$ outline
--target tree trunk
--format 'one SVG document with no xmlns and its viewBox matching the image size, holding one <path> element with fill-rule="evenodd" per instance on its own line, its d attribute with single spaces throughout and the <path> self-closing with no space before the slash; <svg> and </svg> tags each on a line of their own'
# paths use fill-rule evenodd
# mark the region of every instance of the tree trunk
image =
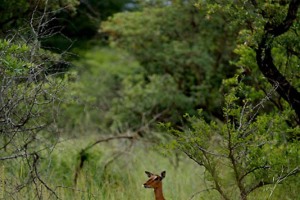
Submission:
<svg viewBox="0 0 300 200">
<path fill-rule="evenodd" d="M 290 5 L 289 3 L 288 13 L 284 21 L 278 25 L 271 25 L 270 23 L 266 23 L 264 30 L 265 32 L 263 36 L 256 52 L 256 57 L 257 63 L 260 69 L 263 74 L 276 90 L 280 96 L 288 102 L 295 112 L 298 118 L 298 124 L 300 124 L 300 94 L 295 87 L 293 87 L 290 83 L 280 72 L 274 64 L 272 55 L 271 51 L 272 47 L 272 42 L 274 38 L 288 31 L 293 23 L 297 16 L 297 12 L 300 4 L 300 0 L 291 0 Z"/>
</svg>

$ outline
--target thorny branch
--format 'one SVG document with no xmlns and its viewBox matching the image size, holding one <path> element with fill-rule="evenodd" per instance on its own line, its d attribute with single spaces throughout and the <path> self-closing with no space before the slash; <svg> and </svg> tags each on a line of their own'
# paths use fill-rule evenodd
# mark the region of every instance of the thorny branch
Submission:
<svg viewBox="0 0 300 200">
<path fill-rule="evenodd" d="M 44 136 L 50 132 L 53 139 L 53 134 L 57 132 L 57 128 L 52 129 L 53 122 L 55 124 L 55 119 L 48 118 L 49 110 L 56 112 L 55 106 L 57 101 L 56 94 L 63 89 L 63 85 L 54 82 L 47 76 L 55 76 L 55 74 L 49 74 L 48 69 L 57 63 L 50 55 L 41 50 L 39 39 L 53 36 L 55 28 L 48 29 L 47 25 L 55 19 L 48 10 L 47 5 L 48 0 L 46 0 L 46 7 L 40 12 L 36 6 L 28 23 L 22 31 L 28 32 L 28 34 L 21 34 L 18 30 L 8 41 L 9 45 L 13 45 L 16 40 L 24 42 L 27 46 L 32 47 L 29 52 L 21 53 L 14 55 L 17 60 L 24 60 L 34 66 L 23 66 L 24 70 L 19 73 L 9 72 L 9 65 L 4 56 L 2 56 L 3 52 L 0 52 L 1 61 L 0 68 L 0 148 L 1 154 L 0 161 L 6 162 L 7 161 L 14 162 L 27 161 L 27 166 L 23 166 L 26 170 L 27 178 L 18 182 L 10 181 L 13 187 L 7 187 L 5 192 L 13 197 L 21 190 L 26 187 L 34 187 L 36 192 L 36 197 L 42 200 L 42 190 L 46 188 L 56 199 L 58 197 L 54 190 L 44 181 L 41 175 L 39 163 L 41 153 L 54 149 L 55 145 L 55 141 L 50 141 Z M 23 180 L 25 182 L 20 184 Z"/>
<path fill-rule="evenodd" d="M 285 180 L 287 178 L 291 176 L 293 176 L 299 173 L 300 173 L 300 168 L 298 167 L 297 167 L 288 173 L 281 176 L 280 176 L 274 180 L 262 180 L 257 183 L 247 190 L 247 194 L 248 194 L 261 187 L 272 184 L 278 184 Z"/>
</svg>

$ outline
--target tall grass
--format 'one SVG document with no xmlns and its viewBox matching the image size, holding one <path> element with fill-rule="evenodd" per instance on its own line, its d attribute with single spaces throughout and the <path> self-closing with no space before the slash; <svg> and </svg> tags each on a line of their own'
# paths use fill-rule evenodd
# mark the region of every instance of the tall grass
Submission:
<svg viewBox="0 0 300 200">
<path fill-rule="evenodd" d="M 195 193 L 203 189 L 201 183 L 203 172 L 197 165 L 190 160 L 186 159 L 181 159 L 177 165 L 170 161 L 176 158 L 163 155 L 150 146 L 146 147 L 141 143 L 135 144 L 130 151 L 125 153 L 114 161 L 110 162 L 114 154 L 120 147 L 116 144 L 109 143 L 100 145 L 89 152 L 89 157 L 79 176 L 78 182 L 75 188 L 71 185 L 62 189 L 63 199 L 98 199 L 121 200 L 134 200 L 132 199 L 154 200 L 154 195 L 153 190 L 143 188 L 142 184 L 146 181 L 147 177 L 144 171 L 147 170 L 155 173 L 159 173 L 164 170 L 167 170 L 167 175 L 163 183 L 164 191 L 166 198 L 177 200 L 189 199 Z M 80 150 L 78 144 L 74 145 L 72 140 L 69 145 L 72 147 L 76 146 L 77 150 L 73 149 L 73 156 L 66 150 L 65 152 L 57 150 L 55 153 L 60 152 L 58 157 L 73 157 L 74 159 L 68 161 L 69 165 L 73 165 L 73 172 L 68 175 L 71 180 L 74 174 L 76 155 Z M 64 144 L 64 149 L 68 148 Z M 72 183 L 69 179 L 68 184 Z"/>
<path fill-rule="evenodd" d="M 188 199 L 195 193 L 203 189 L 201 183 L 203 172 L 197 165 L 190 160 L 181 158 L 177 165 L 175 162 L 175 157 L 164 155 L 150 145 L 146 147 L 143 143 L 138 142 L 127 151 L 121 152 L 125 149 L 126 144 L 121 144 L 117 142 L 100 144 L 88 151 L 87 158 L 82 169 L 80 171 L 76 186 L 74 183 L 74 176 L 76 168 L 78 164 L 79 152 L 90 143 L 93 141 L 93 137 L 87 138 L 83 138 L 64 141 L 58 144 L 52 153 L 43 157 L 40 163 L 40 176 L 55 193 L 61 199 L 67 200 L 86 199 L 128 200 L 138 199 L 149 200 L 154 200 L 154 194 L 152 189 L 146 189 L 141 186 L 147 178 L 145 170 L 157 173 L 166 170 L 167 174 L 163 184 L 165 196 L 169 199 Z M 35 188 L 37 186 L 32 184 L 15 193 L 5 194 L 5 199 L 37 199 Z M 12 167 L 6 164 L 6 168 L 10 169 L 5 176 L 14 179 L 18 177 L 21 179 L 26 177 L 25 170 L 26 166 L 26 162 L 18 162 L 18 164 L 14 163 Z M 42 188 L 42 195 L 43 199 L 55 199 L 56 197 L 39 182 L 37 187 Z M 123 152 L 120 156 L 114 159 L 116 153 Z"/>
<path fill-rule="evenodd" d="M 145 170 L 155 173 L 159 173 L 164 170 L 167 172 L 166 177 L 163 181 L 163 188 L 166 199 L 173 200 L 181 200 L 220 199 L 220 196 L 213 190 L 206 190 L 211 187 L 211 182 L 204 177 L 205 173 L 204 169 L 183 155 L 179 155 L 180 158 L 177 164 L 175 155 L 166 155 L 157 150 L 151 145 L 146 146 L 143 142 L 138 142 L 133 145 L 130 150 L 125 152 L 114 160 L 115 153 L 124 150 L 127 142 L 102 143 L 88 151 L 86 162 L 80 171 L 76 186 L 74 183 L 74 176 L 78 160 L 79 152 L 96 138 L 90 137 L 84 137 L 77 139 L 69 140 L 59 143 L 50 155 L 45 155 L 41 161 L 40 166 L 40 176 L 55 193 L 59 199 L 68 200 L 97 199 L 102 200 L 154 200 L 154 195 L 153 190 L 143 188 L 142 185 L 147 179 Z M 40 199 L 56 199 L 55 195 L 44 187 L 40 182 L 36 185 L 33 184 L 23 188 L 14 193 L 8 193 L 4 194 L 4 199 L 38 199 L 35 189 L 38 185 L 42 192 Z M 9 182 L 14 183 L 18 182 L 17 178 L 27 177 L 25 172 L 26 164 L 24 161 L 13 165 L 6 164 L 6 177 Z M 252 195 L 250 199 L 285 199 L 281 191 L 287 191 L 279 185 L 272 193 L 271 198 L 269 194 L 273 187 L 267 187 Z M 297 192 L 295 186 L 287 185 L 291 193 L 295 192 L 295 199 L 297 199 Z M 13 181 L 10 179 L 17 179 Z"/>
</svg>

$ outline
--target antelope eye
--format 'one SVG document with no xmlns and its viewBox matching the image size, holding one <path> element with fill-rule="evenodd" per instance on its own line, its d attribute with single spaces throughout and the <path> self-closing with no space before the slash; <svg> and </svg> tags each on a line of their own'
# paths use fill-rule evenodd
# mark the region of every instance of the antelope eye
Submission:
<svg viewBox="0 0 300 200">
<path fill-rule="evenodd" d="M 156 181 L 161 179 L 159 178 L 161 177 L 157 177 L 153 180 L 157 180 Z"/>
</svg>

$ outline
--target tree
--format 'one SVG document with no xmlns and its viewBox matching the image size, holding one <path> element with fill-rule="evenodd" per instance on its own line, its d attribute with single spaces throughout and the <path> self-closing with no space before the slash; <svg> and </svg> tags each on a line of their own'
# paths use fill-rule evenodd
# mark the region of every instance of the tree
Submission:
<svg viewBox="0 0 300 200">
<path fill-rule="evenodd" d="M 135 56 L 145 70 L 143 77 L 146 84 L 151 82 L 151 75 L 162 79 L 166 76 L 173 80 L 169 83 L 178 90 L 181 95 L 188 99 L 184 110 L 177 106 L 179 102 L 172 107 L 171 112 L 178 112 L 179 116 L 187 112 L 192 113 L 198 108 L 203 108 L 209 119 L 216 117 L 222 119 L 222 111 L 218 108 L 223 100 L 221 91 L 222 78 L 234 76 L 234 67 L 229 62 L 229 60 L 234 60 L 235 56 L 233 52 L 235 36 L 237 33 L 237 27 L 227 26 L 226 21 L 226 17 L 221 15 L 211 18 L 205 14 L 207 10 L 200 12 L 188 1 L 183 2 L 179 1 L 172 3 L 161 6 L 146 7 L 141 11 L 126 13 L 119 13 L 108 19 L 106 22 L 102 23 L 101 30 L 109 36 L 110 45 L 125 49 Z M 182 125 L 179 117 L 172 122 Z M 178 93 L 169 93 L 170 98 L 177 99 L 171 95 Z M 163 112 L 161 107 L 157 112 Z"/>
<path fill-rule="evenodd" d="M 77 0 L 49 1 L 47 0 L 29 0 L 31 1 L 23 0 L 4 0 L 0 6 L 0 29 L 2 34 L 6 34 L 8 31 L 12 31 L 13 28 L 19 28 L 23 26 L 29 25 L 28 21 L 35 15 L 43 13 L 45 9 L 49 11 L 51 10 L 55 12 L 55 13 L 64 12 L 74 13 L 76 9 L 75 8 L 80 2 Z"/>
<path fill-rule="evenodd" d="M 171 124 L 164 125 L 170 128 L 169 132 L 174 136 L 174 140 L 169 145 L 183 151 L 187 156 L 206 169 L 212 189 L 217 191 L 223 199 L 247 199 L 254 196 L 259 189 L 260 199 L 262 192 L 261 188 L 271 188 L 268 192 L 264 194 L 264 199 L 271 198 L 277 185 L 282 184 L 281 188 L 285 197 L 280 197 L 281 192 L 276 193 L 278 198 L 296 198 L 297 194 L 284 192 L 284 186 L 290 180 L 292 184 L 297 184 L 296 180 L 299 174 L 299 137 L 299 118 L 298 111 L 299 95 L 297 89 L 299 85 L 298 73 L 299 53 L 299 40 L 297 34 L 299 30 L 299 21 L 297 17 L 299 1 L 275 1 L 269 2 L 247 1 L 200 1 L 197 6 L 202 11 L 206 11 L 208 18 L 217 18 L 224 15 L 229 27 L 239 25 L 239 32 L 235 41 L 237 46 L 234 51 L 240 58 L 236 61 L 232 60 L 235 65 L 240 67 L 235 76 L 223 81 L 223 87 L 227 93 L 223 110 L 224 118 L 224 124 L 214 120 L 207 122 L 202 111 L 199 117 L 186 116 L 190 124 L 184 130 L 173 128 Z"/>
<path fill-rule="evenodd" d="M 264 32 L 258 46 L 256 50 L 257 55 L 256 56 L 257 63 L 260 69 L 264 75 L 272 85 L 274 87 L 278 84 L 277 91 L 282 98 L 288 102 L 295 112 L 298 117 L 298 124 L 300 124 L 300 93 L 277 68 L 273 61 L 272 51 L 273 41 L 278 37 L 289 31 L 297 31 L 297 28 L 292 28 L 293 24 L 297 17 L 298 10 L 300 3 L 300 1 L 295 0 L 291 0 L 290 3 L 286 3 L 285 7 L 288 6 L 287 13 L 284 19 L 280 19 L 280 22 L 275 23 L 274 17 L 268 19 L 264 26 Z M 292 48 L 292 50 L 299 47 L 287 43 L 286 48 L 287 54 Z M 297 36 L 290 32 L 286 39 L 292 36 L 297 37 Z M 294 52 L 293 56 L 297 56 L 299 62 L 299 55 Z M 253 5 L 257 7 L 257 3 L 253 0 Z M 299 19 L 298 24 L 299 26 Z"/>
<path fill-rule="evenodd" d="M 140 66 L 130 55 L 120 50 L 114 50 L 102 47 L 95 47 L 87 51 L 80 52 L 81 58 L 73 64 L 77 67 L 73 69 L 65 76 L 68 82 L 67 90 L 72 92 L 64 94 L 63 97 L 64 101 L 61 105 L 62 113 L 62 119 L 59 123 L 64 132 L 76 134 L 77 133 L 83 134 L 87 132 L 96 132 L 100 131 L 102 133 L 113 132 L 113 133 L 117 132 L 120 128 L 115 124 L 119 124 L 118 115 L 122 114 L 111 110 L 119 108 L 120 104 L 114 106 L 119 99 L 122 98 L 122 93 L 124 89 L 124 81 L 135 75 L 136 72 L 140 71 Z"/>
<path fill-rule="evenodd" d="M 262 76 L 254 72 L 258 69 L 268 81 L 274 87 L 278 93 L 280 98 L 285 100 L 294 111 L 296 116 L 294 121 L 299 124 L 299 80 L 297 75 L 299 59 L 299 45 L 297 33 L 299 32 L 299 18 L 297 18 L 299 2 L 294 0 L 288 1 L 281 1 L 263 2 L 252 0 L 254 1 L 235 1 L 234 5 L 231 1 L 222 1 L 222 3 L 215 1 L 199 1 L 198 8 L 207 7 L 210 13 L 217 15 L 220 13 L 226 15 L 232 25 L 240 24 L 241 29 L 237 38 L 237 49 L 239 56 L 243 59 L 239 64 L 245 71 L 248 78 L 250 78 L 259 85 L 261 91 L 265 86 L 269 88 L 260 77 Z M 286 109 L 285 105 L 282 106 L 282 100 L 273 100 L 274 105 L 280 110 Z"/>
<path fill-rule="evenodd" d="M 11 178 L 6 184 L 5 189 L 5 194 L 14 198 L 19 191 L 27 187 L 34 187 L 38 198 L 41 199 L 43 194 L 44 189 L 49 190 L 52 195 L 56 196 L 55 192 L 47 185 L 39 169 L 40 161 L 44 155 L 49 155 L 57 142 L 59 132 L 56 124 L 60 99 L 58 97 L 64 88 L 64 83 L 57 73 L 55 69 L 62 60 L 61 55 L 55 54 L 41 48 L 40 39 L 44 37 L 51 36 L 52 33 L 47 30 L 43 25 L 48 23 L 52 19 L 50 16 L 46 7 L 41 14 L 36 10 L 32 13 L 32 17 L 27 25 L 23 24 L 22 30 L 11 28 L 11 35 L 6 36 L 6 39 L 0 39 L 0 126 L 0 138 L 1 136 L 0 149 L 1 155 L 0 160 L 2 165 L 7 165 L 11 166 L 7 172 Z M 24 173 L 15 174 L 14 170 L 19 171 L 18 167 L 22 168 Z"/>
<path fill-rule="evenodd" d="M 48 48 L 58 52 L 62 52 L 70 48 L 85 48 L 90 44 L 89 41 L 94 40 L 92 44 L 98 43 L 99 46 L 104 44 L 104 39 L 101 34 L 98 34 L 99 24 L 110 16 L 117 12 L 122 12 L 120 11 L 135 9 L 134 4 L 132 0 L 108 0 L 104 1 L 94 0 L 84 0 L 77 3 L 75 12 L 69 12 L 65 9 L 60 12 L 56 12 L 54 15 L 55 19 L 51 22 L 50 21 L 49 27 L 55 28 L 56 32 L 60 32 L 53 37 L 49 38 L 45 38 L 42 43 L 45 48 Z M 133 8 L 130 8 L 129 5 L 133 5 Z M 98 38 L 95 40 L 92 39 Z"/>
<path fill-rule="evenodd" d="M 255 198 L 255 192 L 262 187 L 269 187 L 269 190 L 260 190 L 259 196 L 264 199 L 268 199 L 272 196 L 277 185 L 286 181 L 293 176 L 298 176 L 300 169 L 299 153 L 300 149 L 298 140 L 289 141 L 285 136 L 287 132 L 295 132 L 299 133 L 299 127 L 291 128 L 283 119 L 287 118 L 286 114 L 276 115 L 270 114 L 258 115 L 259 111 L 273 94 L 275 89 L 268 94 L 259 104 L 252 104 L 250 99 L 244 102 L 244 106 L 238 106 L 237 101 L 240 99 L 236 96 L 244 87 L 232 88 L 230 93 L 226 96 L 226 102 L 223 109 L 226 121 L 222 124 L 215 122 L 207 123 L 203 118 L 201 111 L 198 116 L 186 116 L 191 126 L 182 131 L 174 129 L 169 125 L 164 126 L 169 128 L 169 133 L 174 136 L 174 141 L 170 143 L 168 147 L 178 149 L 182 151 L 199 165 L 204 167 L 207 173 L 208 185 L 208 189 L 216 190 L 223 199 L 238 199 L 245 200 L 252 196 Z M 279 193 L 277 198 L 295 198 L 299 194 L 282 192 L 282 197 Z M 298 183 L 293 182 L 296 188 Z"/>
</svg>

